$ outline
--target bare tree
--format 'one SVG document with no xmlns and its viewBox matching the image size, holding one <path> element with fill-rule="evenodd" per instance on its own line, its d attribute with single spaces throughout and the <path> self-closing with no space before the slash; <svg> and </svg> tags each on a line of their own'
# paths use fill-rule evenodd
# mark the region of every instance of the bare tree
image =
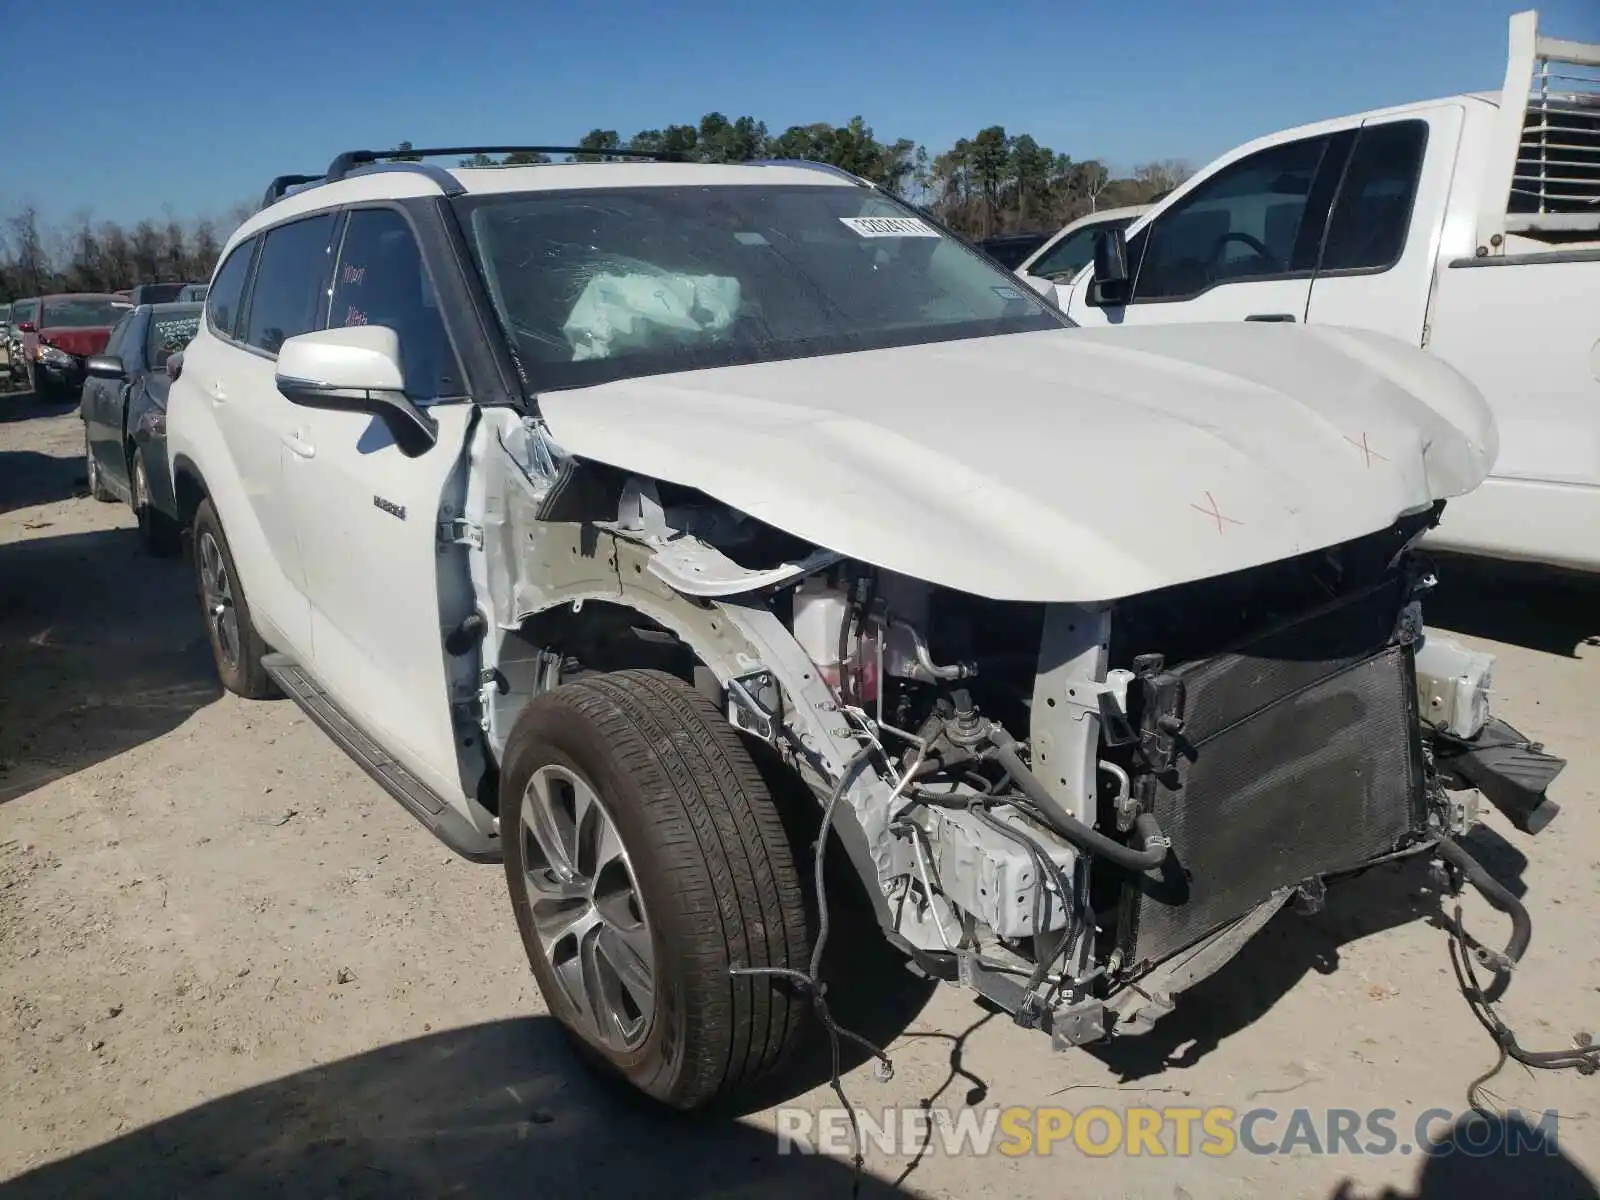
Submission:
<svg viewBox="0 0 1600 1200">
<path fill-rule="evenodd" d="M 1171 190 L 1186 180 L 1194 173 L 1192 167 L 1182 160 L 1168 159 L 1143 164 L 1135 167 L 1133 178 L 1147 189 L 1150 199 Z"/>
<path fill-rule="evenodd" d="M 1102 195 L 1111 181 L 1110 174 L 1105 165 L 1097 160 L 1088 160 L 1075 166 L 1075 183 L 1077 191 L 1087 203 L 1089 212 L 1096 212 Z"/>
<path fill-rule="evenodd" d="M 11 255 L 10 272 L 18 295 L 30 296 L 42 294 L 51 282 L 51 266 L 43 241 L 36 208 L 30 204 L 24 206 L 7 221 Z"/>
</svg>

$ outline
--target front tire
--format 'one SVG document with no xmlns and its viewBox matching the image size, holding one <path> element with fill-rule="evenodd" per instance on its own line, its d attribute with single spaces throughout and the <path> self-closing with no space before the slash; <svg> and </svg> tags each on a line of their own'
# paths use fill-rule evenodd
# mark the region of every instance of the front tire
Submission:
<svg viewBox="0 0 1600 1200">
<path fill-rule="evenodd" d="M 194 559 L 197 588 L 219 679 L 227 690 L 249 699 L 269 699 L 278 693 L 261 660 L 270 650 L 253 626 L 248 603 L 213 504 L 207 499 L 200 504 L 194 520 Z"/>
<path fill-rule="evenodd" d="M 587 1054 L 656 1100 L 679 1109 L 697 1109 L 748 1090 L 786 1059 L 801 1032 L 805 999 L 786 979 L 730 976 L 735 965 L 806 969 L 810 946 L 800 881 L 776 804 L 743 743 L 709 699 L 677 677 L 659 671 L 630 670 L 584 677 L 535 698 L 523 709 L 508 739 L 500 796 L 504 859 L 515 917 L 537 982 L 552 1013 Z"/>
</svg>

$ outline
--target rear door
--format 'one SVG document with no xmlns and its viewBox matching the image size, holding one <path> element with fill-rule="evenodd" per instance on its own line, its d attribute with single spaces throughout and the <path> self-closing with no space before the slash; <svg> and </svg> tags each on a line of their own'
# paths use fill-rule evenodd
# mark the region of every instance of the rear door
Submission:
<svg viewBox="0 0 1600 1200">
<path fill-rule="evenodd" d="M 437 792 L 447 797 L 462 793 L 441 622 L 441 598 L 467 581 L 441 576 L 457 559 L 441 552 L 438 537 L 442 501 L 463 491 L 463 453 L 475 414 L 412 225 L 400 208 L 384 206 L 350 209 L 336 262 L 328 327 L 368 324 L 391 327 L 398 334 L 408 396 L 437 420 L 438 442 L 414 459 L 402 453 L 381 421 L 364 413 L 299 409 L 302 442 L 287 462 L 289 493 L 294 506 L 312 622 L 312 674 L 379 743 Z"/>
<path fill-rule="evenodd" d="M 198 341 L 185 354 L 184 373 L 207 395 L 242 492 L 245 511 L 220 512 L 252 605 L 274 628 L 273 646 L 303 660 L 311 651 L 310 617 L 291 501 L 285 486 L 284 461 L 299 432 L 302 412 L 277 390 L 275 379 L 277 349 L 286 338 L 318 327 L 337 218 L 331 211 L 277 225 L 261 234 L 252 267 L 247 244 L 233 251 L 219 274 L 207 304 L 212 331 L 224 340 L 210 353 L 197 354 Z M 234 291 L 237 270 L 249 274 L 242 296 Z M 251 551 L 241 556 L 237 546 L 247 537 Z"/>
<path fill-rule="evenodd" d="M 1307 315 L 1309 322 L 1373 329 L 1421 345 L 1463 116 L 1460 105 L 1444 105 L 1400 118 L 1379 118 L 1364 123 L 1351 152 L 1329 220 Z"/>
<path fill-rule="evenodd" d="M 1089 305 L 1086 279 L 1080 279 L 1069 300 L 1069 316 L 1081 324 L 1140 324 L 1246 320 L 1299 322 L 1305 319 L 1324 221 L 1354 130 L 1317 134 L 1270 145 L 1225 164 L 1150 216 L 1128 239 L 1128 265 L 1132 288 L 1129 304 L 1101 307 Z"/>
</svg>

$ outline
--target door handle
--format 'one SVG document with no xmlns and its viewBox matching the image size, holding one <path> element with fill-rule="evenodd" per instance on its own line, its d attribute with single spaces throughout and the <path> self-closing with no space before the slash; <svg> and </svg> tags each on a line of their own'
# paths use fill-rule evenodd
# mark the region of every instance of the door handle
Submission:
<svg viewBox="0 0 1600 1200">
<path fill-rule="evenodd" d="M 214 405 L 226 404 L 227 400 L 226 390 L 220 378 L 213 385 L 211 389 L 211 399 Z"/>
<path fill-rule="evenodd" d="M 1296 317 L 1291 313 L 1266 313 L 1246 315 L 1243 320 L 1253 322 L 1296 323 Z"/>
<path fill-rule="evenodd" d="M 315 455 L 314 446 L 304 440 L 298 430 L 289 434 L 285 434 L 282 439 L 284 445 L 298 456 L 304 459 L 312 459 Z"/>
</svg>

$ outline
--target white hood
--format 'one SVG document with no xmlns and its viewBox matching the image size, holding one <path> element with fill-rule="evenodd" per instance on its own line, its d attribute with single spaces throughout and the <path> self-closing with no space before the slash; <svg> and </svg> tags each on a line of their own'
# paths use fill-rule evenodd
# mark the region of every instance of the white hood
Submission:
<svg viewBox="0 0 1600 1200">
<path fill-rule="evenodd" d="M 1471 490 L 1487 475 L 1498 448 L 1493 418 L 1481 394 L 1443 362 L 1384 335 L 1352 330 L 1229 323 L 1034 333 L 638 378 L 540 396 L 540 406 L 555 440 L 569 453 L 699 490 L 779 529 L 829 549 L 912 577 L 995 599 L 1087 602 L 1117 598 L 1289 557 L 1384 528 L 1401 514 Z"/>
</svg>

